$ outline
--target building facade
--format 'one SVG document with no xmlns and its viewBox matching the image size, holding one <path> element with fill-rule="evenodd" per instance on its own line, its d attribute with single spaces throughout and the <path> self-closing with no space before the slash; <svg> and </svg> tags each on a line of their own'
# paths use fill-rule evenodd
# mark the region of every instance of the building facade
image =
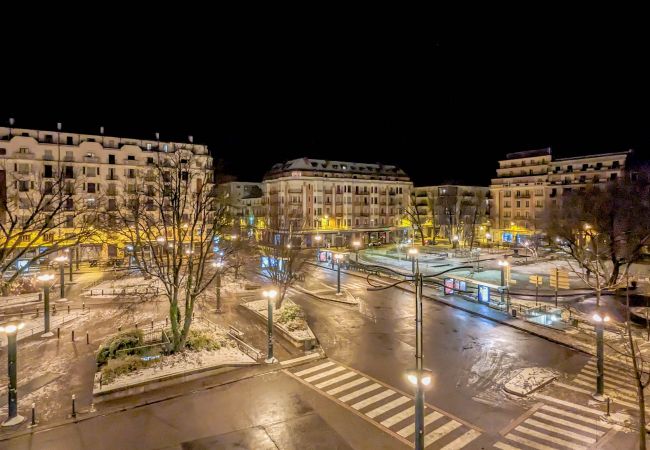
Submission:
<svg viewBox="0 0 650 450">
<path fill-rule="evenodd" d="M 366 243 L 373 241 L 390 242 L 405 235 L 408 225 L 403 221 L 404 209 L 409 205 L 412 183 L 404 171 L 393 165 L 372 164 L 301 158 L 276 164 L 264 175 L 264 204 L 266 208 L 267 239 L 278 244 L 289 234 L 302 245 L 311 247 L 319 245 L 312 239 L 319 234 L 322 238 L 320 245 L 347 246 L 354 238 Z"/>
<path fill-rule="evenodd" d="M 490 236 L 489 229 L 490 203 L 489 202 L 490 192 L 488 187 L 478 186 L 446 185 L 414 187 L 411 201 L 413 206 L 417 210 L 418 218 L 422 226 L 425 238 L 429 240 L 440 239 L 453 243 L 483 242 L 486 238 Z"/>
<path fill-rule="evenodd" d="M 100 210 L 110 213 L 120 208 L 120 198 L 125 195 L 146 191 L 152 200 L 163 195 L 155 182 L 160 175 L 157 168 L 165 165 L 176 151 L 191 154 L 191 170 L 201 170 L 206 172 L 204 179 L 197 179 L 197 184 L 190 189 L 201 189 L 203 185 L 212 183 L 212 159 L 206 146 L 192 143 L 179 143 L 76 133 L 0 127 L 0 202 L 4 208 L 17 208 L 12 213 L 16 216 L 30 213 L 31 209 L 26 206 L 22 212 L 21 202 L 47 194 L 47 186 L 60 179 L 74 195 L 59 212 L 65 217 L 64 224 L 55 233 L 66 234 L 78 227 L 83 217 L 83 211 Z M 123 245 L 111 240 L 111 236 L 104 236 L 81 244 L 74 249 L 78 260 L 93 260 L 123 256 Z M 0 220 L 7 220 L 6 210 Z M 38 245 L 47 246 L 47 239 Z"/>
<path fill-rule="evenodd" d="M 265 219 L 266 213 L 264 204 L 263 183 L 251 182 L 231 181 L 219 184 L 217 190 L 220 201 L 224 202 L 233 220 L 233 228 L 239 228 L 239 233 L 254 233 L 255 230 L 260 230 L 265 228 Z"/>
<path fill-rule="evenodd" d="M 516 243 L 533 233 L 543 218 L 547 208 L 561 202 L 562 196 L 576 190 L 584 189 L 589 185 L 605 184 L 621 177 L 626 168 L 631 151 L 583 156 L 569 158 L 553 159 L 551 148 L 507 154 L 504 160 L 499 161 L 496 178 L 492 179 L 490 190 L 492 237 L 497 242 Z"/>
</svg>

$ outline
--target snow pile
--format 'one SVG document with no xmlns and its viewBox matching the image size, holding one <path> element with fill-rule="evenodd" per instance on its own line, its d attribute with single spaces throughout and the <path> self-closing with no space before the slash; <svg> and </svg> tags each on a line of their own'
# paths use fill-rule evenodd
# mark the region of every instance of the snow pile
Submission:
<svg viewBox="0 0 650 450">
<path fill-rule="evenodd" d="M 274 325 L 281 328 L 295 339 L 300 340 L 306 340 L 315 339 L 315 336 L 307 324 L 305 329 L 298 329 L 290 331 L 280 323 L 278 323 L 278 319 L 284 308 L 291 306 L 300 307 L 290 300 L 284 300 L 281 308 L 275 309 L 274 303 L 272 304 L 273 310 L 273 321 Z M 243 303 L 243 306 L 259 313 L 265 318 L 268 318 L 268 305 L 267 300 L 263 299 L 264 300 L 257 300 Z"/>
<path fill-rule="evenodd" d="M 557 374 L 550 369 L 537 367 L 531 367 L 516 370 L 513 377 L 509 381 L 504 384 L 503 388 L 506 392 L 523 397 L 526 396 L 551 382 L 557 378 Z"/>
</svg>

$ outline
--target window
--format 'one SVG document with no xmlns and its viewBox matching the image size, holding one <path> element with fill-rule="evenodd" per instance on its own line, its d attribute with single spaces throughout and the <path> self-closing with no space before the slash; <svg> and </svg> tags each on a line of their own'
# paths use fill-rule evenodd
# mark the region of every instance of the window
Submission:
<svg viewBox="0 0 650 450">
<path fill-rule="evenodd" d="M 71 136 L 67 136 L 66 139 L 66 144 L 69 145 L 73 145 L 73 137 Z"/>
<path fill-rule="evenodd" d="M 29 234 L 24 234 L 21 236 L 21 240 L 24 242 L 29 242 L 31 238 L 31 235 Z"/>
<path fill-rule="evenodd" d="M 44 138 L 46 143 L 53 143 L 53 135 L 49 134 L 46 134 Z"/>
<path fill-rule="evenodd" d="M 6 155 L 6 149 L 4 148 L 0 148 L 0 155 Z"/>
<path fill-rule="evenodd" d="M 149 150 L 153 149 L 152 148 L 152 144 L 151 143 L 147 143 L 146 145 L 146 149 Z"/>
<path fill-rule="evenodd" d="M 91 152 L 87 152 L 89 153 L 86 153 L 86 157 L 90 158 L 94 158 L 95 156 L 95 154 Z"/>
<path fill-rule="evenodd" d="M 154 158 L 152 157 L 147 157 L 147 164 L 153 165 L 154 163 Z"/>
<path fill-rule="evenodd" d="M 528 199 L 525 203 L 525 206 L 528 207 L 529 207 L 529 203 Z"/>
<path fill-rule="evenodd" d="M 90 193 L 96 193 L 96 187 L 97 187 L 95 183 L 88 183 L 87 186 L 87 192 Z"/>
<path fill-rule="evenodd" d="M 18 149 L 20 154 L 25 154 L 29 153 L 29 149 L 27 148 L 22 147 Z"/>
<path fill-rule="evenodd" d="M 521 207 L 521 201 L 517 200 L 516 202 L 516 206 L 517 208 Z"/>
<path fill-rule="evenodd" d="M 163 151 L 167 152 L 168 150 L 168 144 L 163 144 Z"/>
<path fill-rule="evenodd" d="M 109 159 L 108 163 L 110 164 L 114 164 L 116 163 L 115 160 L 115 155 L 113 154 L 109 154 Z"/>
<path fill-rule="evenodd" d="M 65 227 L 68 228 L 73 228 L 74 226 L 74 216 L 66 216 L 66 222 Z"/>
<path fill-rule="evenodd" d="M 128 155 L 127 158 L 127 160 L 135 160 L 135 156 L 133 155 Z"/>
<path fill-rule="evenodd" d="M 25 192 L 29 191 L 30 183 L 29 181 L 24 181 L 20 180 L 22 181 L 18 181 L 18 190 L 21 192 Z"/>
<path fill-rule="evenodd" d="M 43 236 L 43 241 L 46 242 L 52 242 L 53 240 L 53 233 L 45 233 Z"/>
</svg>

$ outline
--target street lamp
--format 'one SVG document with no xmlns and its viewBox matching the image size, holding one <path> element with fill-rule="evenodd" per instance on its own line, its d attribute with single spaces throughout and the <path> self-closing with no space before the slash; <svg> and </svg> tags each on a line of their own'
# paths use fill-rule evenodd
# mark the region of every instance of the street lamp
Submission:
<svg viewBox="0 0 650 450">
<path fill-rule="evenodd" d="M 223 262 L 219 261 L 220 262 L 213 262 L 213 266 L 216 270 L 216 312 L 219 313 L 221 312 L 221 269 L 223 266 Z"/>
<path fill-rule="evenodd" d="M 415 368 L 407 371 L 406 375 L 409 382 L 415 386 L 415 449 L 420 450 L 424 449 L 424 390 L 431 384 L 432 378 L 432 370 L 421 368 Z M 421 359 L 417 362 L 422 363 Z"/>
<path fill-rule="evenodd" d="M 453 243 L 452 245 L 454 249 L 457 248 L 459 239 L 459 237 L 458 235 L 454 235 L 452 238 Z"/>
<path fill-rule="evenodd" d="M 412 264 L 412 273 L 415 273 L 415 262 L 417 257 L 418 251 L 416 248 L 413 247 L 408 250 L 408 253 L 410 256 Z"/>
<path fill-rule="evenodd" d="M 6 333 L 8 344 L 8 372 L 9 376 L 8 399 L 8 419 L 1 424 L 5 427 L 18 425 L 25 419 L 18 414 L 17 381 L 17 332 L 24 327 L 24 323 L 20 322 L 10 322 L 0 326 L 0 333 Z"/>
<path fill-rule="evenodd" d="M 73 280 L 73 273 L 72 256 L 70 252 L 70 249 L 66 249 L 63 251 L 69 255 L 67 258 L 68 258 L 70 262 L 69 269 L 69 281 L 72 282 Z"/>
<path fill-rule="evenodd" d="M 595 325 L 597 344 L 597 374 L 596 391 L 593 395 L 593 398 L 598 401 L 605 401 L 604 390 L 604 323 L 609 321 L 610 319 L 606 312 L 605 313 L 600 310 L 597 310 L 592 317 Z"/>
<path fill-rule="evenodd" d="M 337 291 L 336 295 L 340 295 L 341 294 L 340 285 L 340 278 L 341 260 L 343 256 L 342 254 L 338 253 L 334 255 L 337 265 Z"/>
<path fill-rule="evenodd" d="M 50 330 L 50 305 L 49 298 L 50 286 L 50 282 L 54 279 L 54 275 L 50 274 L 42 274 L 37 277 L 37 280 L 43 284 L 44 312 L 44 333 L 41 337 L 50 337 L 54 335 Z"/>
<path fill-rule="evenodd" d="M 358 255 L 359 247 L 361 246 L 361 242 L 357 240 L 356 240 L 352 242 L 352 244 L 355 249 L 355 262 L 358 262 Z"/>
<path fill-rule="evenodd" d="M 263 295 L 267 300 L 267 334 L 268 340 L 267 359 L 264 361 L 268 364 L 276 363 L 277 361 L 273 354 L 273 301 L 278 294 L 277 290 L 273 289 L 263 290 Z"/>
<path fill-rule="evenodd" d="M 509 265 L 508 261 L 504 259 L 501 259 L 497 262 L 501 269 L 501 303 L 504 303 L 506 300 L 506 294 L 507 286 L 506 275 L 505 273 L 506 269 Z M 507 303 L 506 308 L 506 312 L 508 312 L 509 306 Z"/>
<path fill-rule="evenodd" d="M 69 259 L 65 256 L 61 255 L 53 259 L 58 263 L 59 267 L 60 277 L 60 299 L 64 299 L 65 297 L 65 276 L 64 271 L 65 267 L 65 263 Z"/>
</svg>

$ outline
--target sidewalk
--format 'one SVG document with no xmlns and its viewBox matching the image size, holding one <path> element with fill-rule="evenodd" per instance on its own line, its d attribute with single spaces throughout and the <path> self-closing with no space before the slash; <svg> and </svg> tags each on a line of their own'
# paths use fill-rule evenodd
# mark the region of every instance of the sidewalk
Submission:
<svg viewBox="0 0 650 450">
<path fill-rule="evenodd" d="M 557 330 L 516 318 L 504 312 L 496 310 L 484 304 L 475 303 L 457 295 L 440 295 L 437 289 L 425 286 L 423 290 L 423 298 L 433 300 L 466 312 L 522 331 L 561 345 L 569 347 L 581 352 L 594 356 L 596 355 L 596 340 L 594 330 L 582 326 L 567 332 Z M 616 354 L 616 350 L 622 351 L 622 346 L 615 333 L 606 330 L 605 335 L 606 350 L 604 359 L 614 364 L 621 364 L 632 365 L 631 361 L 623 355 Z M 646 345 L 640 344 L 641 351 L 646 358 L 650 360 L 650 342 Z M 404 283 L 396 287 L 405 291 L 414 293 L 413 285 Z M 367 276 L 350 270 L 342 270 L 343 273 L 365 279 Z M 311 263 L 322 268 L 331 269 L 330 265 Z"/>
</svg>

